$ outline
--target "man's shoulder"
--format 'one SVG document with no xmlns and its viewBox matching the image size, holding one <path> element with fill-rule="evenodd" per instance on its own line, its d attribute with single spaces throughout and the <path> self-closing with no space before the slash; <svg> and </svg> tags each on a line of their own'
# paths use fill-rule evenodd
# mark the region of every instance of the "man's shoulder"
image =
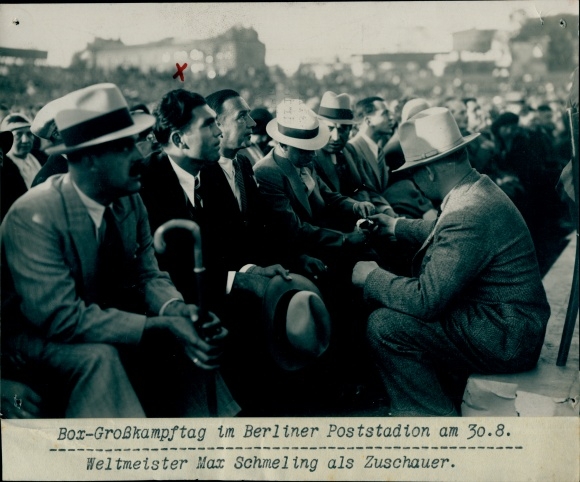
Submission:
<svg viewBox="0 0 580 482">
<path fill-rule="evenodd" d="M 257 175 L 260 173 L 272 172 L 280 169 L 276 162 L 271 152 L 256 163 L 253 167 L 254 171 Z"/>
</svg>

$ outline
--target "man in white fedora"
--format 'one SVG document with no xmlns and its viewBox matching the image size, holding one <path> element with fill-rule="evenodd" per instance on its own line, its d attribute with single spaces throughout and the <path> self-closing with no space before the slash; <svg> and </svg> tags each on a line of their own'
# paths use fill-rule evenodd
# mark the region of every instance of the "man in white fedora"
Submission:
<svg viewBox="0 0 580 482">
<path fill-rule="evenodd" d="M 412 277 L 396 276 L 371 262 L 358 263 L 352 273 L 352 282 L 363 290 L 364 298 L 374 309 L 368 321 L 367 337 L 385 388 L 391 400 L 391 414 L 401 416 L 451 416 L 459 414 L 459 402 L 443 389 L 438 374 L 466 377 L 469 372 L 488 373 L 509 373 L 532 369 L 538 360 L 550 311 L 540 276 L 533 243 L 523 218 L 510 200 L 492 180 L 471 168 L 466 147 L 478 134 L 463 137 L 449 110 L 440 106 L 423 110 L 401 124 L 399 133 L 405 161 L 400 170 L 410 170 L 419 189 L 441 209 L 440 217 L 434 221 L 394 218 L 384 215 L 370 216 L 378 224 L 377 235 L 392 237 L 416 247 Z M 463 383 L 456 395 L 462 395 Z"/>
<path fill-rule="evenodd" d="M 387 200 L 380 194 L 368 189 L 364 183 L 359 170 L 366 161 L 360 158 L 352 145 L 348 143 L 353 126 L 358 123 L 351 107 L 351 97 L 345 93 L 338 94 L 328 91 L 323 94 L 318 111 L 318 119 L 330 129 L 330 138 L 327 144 L 316 152 L 315 162 L 317 173 L 332 190 L 359 201 L 367 201 L 374 204 L 377 212 L 385 212 L 394 214 Z"/>
<path fill-rule="evenodd" d="M 151 115 L 132 116 L 125 99 L 116 85 L 109 83 L 93 85 L 71 93 L 63 98 L 64 107 L 55 114 L 54 120 L 63 143 L 50 149 L 48 153 L 67 153 L 70 172 L 56 175 L 30 190 L 13 204 L 2 225 L 3 306 L 2 369 L 7 369 L 40 394 L 51 406 L 53 417 L 161 417 L 233 415 L 240 411 L 216 369 L 226 331 L 223 327 L 213 338 L 203 339 L 196 332 L 197 306 L 186 304 L 167 274 L 158 269 L 146 210 L 138 193 L 143 163 L 142 146 L 136 143 L 138 135 L 152 126 L 155 120 Z M 143 369 L 143 360 L 153 360 L 165 367 L 160 378 Z M 206 394 L 206 372 L 215 377 L 214 394 Z M 220 320 L 213 316 L 206 325 L 220 326 Z"/>
</svg>

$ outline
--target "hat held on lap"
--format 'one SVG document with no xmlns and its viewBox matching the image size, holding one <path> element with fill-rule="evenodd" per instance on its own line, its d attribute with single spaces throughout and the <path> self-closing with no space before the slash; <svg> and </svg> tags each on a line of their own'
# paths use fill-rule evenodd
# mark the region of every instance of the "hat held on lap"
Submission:
<svg viewBox="0 0 580 482">
<path fill-rule="evenodd" d="M 354 120 L 354 113 L 351 107 L 351 98 L 347 93 L 337 94 L 331 91 L 328 91 L 323 94 L 318 111 L 318 118 L 340 124 L 352 125 L 357 123 L 360 121 Z"/>
<path fill-rule="evenodd" d="M 432 107 L 419 112 L 400 125 L 399 130 L 400 141 L 406 162 L 394 172 L 416 167 L 441 159 L 464 147 L 481 134 L 477 133 L 463 137 L 449 109 L 442 107 Z"/>
<path fill-rule="evenodd" d="M 262 305 L 267 345 L 271 355 L 279 366 L 286 370 L 296 370 L 304 367 L 315 360 L 325 352 L 330 343 L 331 325 L 330 316 L 317 287 L 308 279 L 300 275 L 291 273 L 292 280 L 286 280 L 279 275 L 272 278 L 269 282 L 265 292 Z"/>
<path fill-rule="evenodd" d="M 320 123 L 314 112 L 309 108 L 299 99 L 285 99 L 276 107 L 276 117 L 269 122 L 266 127 L 266 131 L 271 138 L 283 144 L 305 150 L 315 150 L 320 149 L 326 145 L 330 138 L 330 132 L 327 126 Z"/>
<path fill-rule="evenodd" d="M 7 154 L 11 149 L 13 142 L 13 133 L 10 131 L 4 131 L 0 132 L 0 147 L 1 147 L 4 154 Z"/>
<path fill-rule="evenodd" d="M 64 96 L 58 101 L 64 106 L 54 114 L 54 121 L 62 139 L 62 144 L 45 150 L 49 154 L 66 153 L 128 137 L 138 134 L 151 127 L 155 121 L 155 116 L 144 114 L 135 117 L 131 115 L 127 102 L 118 87 L 111 83 L 101 83 L 78 90 Z"/>
</svg>

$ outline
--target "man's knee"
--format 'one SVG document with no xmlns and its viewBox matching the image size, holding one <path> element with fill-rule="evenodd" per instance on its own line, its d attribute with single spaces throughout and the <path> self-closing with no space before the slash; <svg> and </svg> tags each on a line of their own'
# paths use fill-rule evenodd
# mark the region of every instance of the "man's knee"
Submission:
<svg viewBox="0 0 580 482">
<path fill-rule="evenodd" d="M 107 344 L 84 344 L 78 345 L 76 355 L 79 369 L 83 372 L 105 371 L 114 371 L 123 365 L 122 364 L 118 351 L 114 346 Z"/>
<path fill-rule="evenodd" d="M 399 322 L 399 314 L 387 308 L 380 308 L 371 313 L 367 325 L 367 338 L 371 345 L 376 348 L 393 339 L 397 339 L 397 335 L 401 329 L 401 325 Z"/>
</svg>

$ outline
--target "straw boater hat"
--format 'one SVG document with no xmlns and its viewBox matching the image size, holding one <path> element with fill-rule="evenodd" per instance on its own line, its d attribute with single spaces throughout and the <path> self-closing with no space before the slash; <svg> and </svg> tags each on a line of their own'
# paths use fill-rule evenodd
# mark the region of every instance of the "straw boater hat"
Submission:
<svg viewBox="0 0 580 482">
<path fill-rule="evenodd" d="M 119 88 L 111 83 L 103 83 L 90 86 L 70 93 L 58 100 L 64 106 L 54 115 L 54 121 L 62 139 L 62 144 L 46 149 L 47 154 L 67 153 L 93 146 L 139 134 L 152 126 L 155 121 L 155 117 L 148 114 L 142 114 L 138 116 L 132 116 L 127 103 Z"/>
<path fill-rule="evenodd" d="M 276 107 L 276 117 L 267 124 L 266 129 L 269 136 L 276 141 L 294 147 L 305 150 L 315 150 L 320 149 L 326 145 L 330 138 L 330 132 L 327 126 L 320 123 L 314 112 L 309 108 L 299 99 L 285 99 Z"/>
<path fill-rule="evenodd" d="M 402 171 L 406 169 L 418 167 L 445 157 L 464 147 L 478 137 L 479 133 L 473 134 L 463 137 L 451 113 L 447 108 L 439 107 L 432 107 L 419 112 L 400 125 L 399 130 L 400 142 L 406 162 L 398 169 L 392 172 Z"/>
<path fill-rule="evenodd" d="M 318 112 L 318 118 L 340 124 L 345 124 L 350 125 L 358 123 L 360 121 L 354 120 L 354 113 L 351 107 L 351 98 L 347 93 L 337 94 L 331 91 L 326 91 L 321 100 Z"/>
<path fill-rule="evenodd" d="M 278 275 L 272 278 L 267 285 L 262 304 L 262 318 L 265 325 L 266 344 L 271 355 L 280 368 L 287 370 L 296 370 L 304 367 L 313 362 L 325 352 L 329 345 L 331 333 L 331 322 L 329 314 L 318 289 L 310 280 L 300 275 L 291 273 L 292 280 L 287 280 Z"/>
</svg>

